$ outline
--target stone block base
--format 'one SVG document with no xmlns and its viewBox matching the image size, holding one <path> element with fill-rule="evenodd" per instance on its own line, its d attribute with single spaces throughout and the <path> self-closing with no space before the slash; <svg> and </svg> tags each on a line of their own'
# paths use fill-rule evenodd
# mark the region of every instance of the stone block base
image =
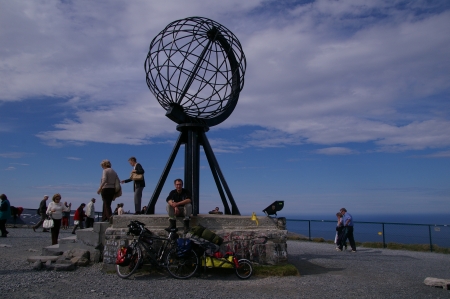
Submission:
<svg viewBox="0 0 450 299">
<path fill-rule="evenodd" d="M 219 215 L 198 215 L 191 220 L 191 227 L 195 225 L 200 224 L 211 230 L 224 239 L 223 243 L 220 247 L 220 251 L 224 253 L 228 251 L 234 252 L 238 258 L 245 258 L 262 265 L 274 265 L 287 262 L 287 247 L 286 242 L 287 236 L 287 232 L 284 228 L 285 222 L 283 218 L 277 219 L 266 217 L 260 217 L 258 220 L 258 225 L 247 216 Z M 106 230 L 103 257 L 103 269 L 106 271 L 113 271 L 117 252 L 120 246 L 126 246 L 133 237 L 125 235 L 128 230 L 127 225 L 132 220 L 137 220 L 143 222 L 152 233 L 162 236 L 168 235 L 164 228 L 168 226 L 168 218 L 164 215 L 122 215 L 113 217 L 113 225 Z M 182 227 L 182 219 L 177 219 L 177 227 Z"/>
</svg>

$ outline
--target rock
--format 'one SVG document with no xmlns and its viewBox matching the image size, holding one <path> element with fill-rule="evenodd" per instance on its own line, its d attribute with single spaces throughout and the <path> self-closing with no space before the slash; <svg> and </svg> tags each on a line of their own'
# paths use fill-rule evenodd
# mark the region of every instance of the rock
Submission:
<svg viewBox="0 0 450 299">
<path fill-rule="evenodd" d="M 83 257 L 89 260 L 90 260 L 90 253 L 88 250 L 76 248 L 64 252 L 63 255 L 64 256 L 69 258 L 76 257 Z"/>
<path fill-rule="evenodd" d="M 57 264 L 72 264 L 72 261 L 69 259 L 64 258 L 60 258 L 54 263 Z"/>
<path fill-rule="evenodd" d="M 52 269 L 52 265 L 51 260 L 47 260 L 45 263 L 45 265 L 46 269 L 51 270 Z"/>
<path fill-rule="evenodd" d="M 424 284 L 430 286 L 438 287 L 442 288 L 446 290 L 450 290 L 450 279 L 442 279 L 436 278 L 428 277 L 424 280 Z"/>
<path fill-rule="evenodd" d="M 92 255 L 90 259 L 92 261 L 95 263 L 97 263 L 101 262 L 102 258 L 102 255 L 100 250 L 95 250 Z"/>
<path fill-rule="evenodd" d="M 42 262 L 40 261 L 35 261 L 33 264 L 33 269 L 36 270 L 41 270 L 42 268 Z"/>
<path fill-rule="evenodd" d="M 82 257 L 77 261 L 76 265 L 79 266 L 85 267 L 89 265 L 90 261 L 87 259 L 83 257 Z"/>
<path fill-rule="evenodd" d="M 44 248 L 43 247 L 41 255 L 42 254 L 44 256 L 59 256 L 63 254 L 63 251 L 53 250 L 52 250 L 48 248 Z"/>
</svg>

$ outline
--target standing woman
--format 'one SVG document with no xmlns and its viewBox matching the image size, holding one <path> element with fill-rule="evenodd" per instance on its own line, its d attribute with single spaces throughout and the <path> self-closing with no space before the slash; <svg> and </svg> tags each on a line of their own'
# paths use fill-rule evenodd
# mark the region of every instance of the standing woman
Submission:
<svg viewBox="0 0 450 299">
<path fill-rule="evenodd" d="M 63 212 L 62 224 L 62 228 L 65 230 L 68 229 L 69 225 L 70 211 L 66 212 Z M 67 202 L 64 202 L 64 205 L 67 209 L 68 205 Z"/>
<path fill-rule="evenodd" d="M 108 221 L 112 215 L 111 204 L 114 199 L 115 193 L 115 185 L 116 179 L 119 180 L 117 173 L 111 168 L 111 162 L 108 160 L 103 160 L 101 163 L 101 167 L 103 168 L 103 172 L 100 186 L 96 194 L 101 194 L 103 202 L 102 221 Z"/>
<path fill-rule="evenodd" d="M 134 174 L 141 175 L 142 179 L 132 179 L 132 177 L 126 180 L 120 182 L 123 184 L 123 183 L 127 183 L 132 181 L 134 182 L 133 187 L 134 193 L 135 215 L 140 214 L 141 212 L 141 205 L 142 193 L 145 186 L 145 182 L 143 174 L 145 172 L 141 164 L 137 163 L 137 161 L 135 157 L 130 157 L 128 161 L 133 168 L 132 172 L 132 176 Z"/>
<path fill-rule="evenodd" d="M 52 201 L 48 206 L 46 213 L 48 215 L 52 217 L 54 224 L 54 225 L 51 229 L 52 245 L 58 244 L 58 238 L 61 225 L 62 218 L 63 216 L 63 212 L 70 212 L 71 204 L 70 204 L 66 207 L 65 205 L 61 203 L 61 195 L 58 193 L 53 196 Z"/>
<path fill-rule="evenodd" d="M 9 218 L 11 216 L 11 212 L 10 203 L 5 194 L 1 194 L 0 197 L 1 201 L 0 208 L 0 229 L 2 234 L 1 237 L 7 237 L 8 231 L 7 233 L 6 226 L 6 222 Z"/>
</svg>

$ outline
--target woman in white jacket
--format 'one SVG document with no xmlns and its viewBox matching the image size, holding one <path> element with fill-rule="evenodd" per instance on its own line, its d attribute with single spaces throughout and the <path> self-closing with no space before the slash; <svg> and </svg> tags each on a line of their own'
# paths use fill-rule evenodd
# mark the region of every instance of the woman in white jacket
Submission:
<svg viewBox="0 0 450 299">
<path fill-rule="evenodd" d="M 61 220 L 63 216 L 63 212 L 70 212 L 71 208 L 71 202 L 67 208 L 62 202 L 61 204 L 61 195 L 58 193 L 53 196 L 52 201 L 48 206 L 46 213 L 48 215 L 53 219 L 54 225 L 51 229 L 52 245 L 58 244 L 58 238 L 61 225 Z"/>
</svg>

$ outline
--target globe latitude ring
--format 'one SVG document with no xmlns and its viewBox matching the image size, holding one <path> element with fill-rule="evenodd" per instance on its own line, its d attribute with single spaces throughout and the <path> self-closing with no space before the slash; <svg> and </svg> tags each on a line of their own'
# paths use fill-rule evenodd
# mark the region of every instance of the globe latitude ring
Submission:
<svg viewBox="0 0 450 299">
<path fill-rule="evenodd" d="M 199 17 L 191 17 L 172 22 L 153 39 L 145 63 L 146 79 L 149 89 L 163 108 L 167 111 L 166 116 L 178 124 L 189 123 L 196 123 L 211 126 L 219 124 L 229 117 L 236 106 L 239 96 L 244 84 L 244 76 L 246 68 L 246 60 L 240 42 L 232 32 L 220 24 L 207 18 Z"/>
</svg>

